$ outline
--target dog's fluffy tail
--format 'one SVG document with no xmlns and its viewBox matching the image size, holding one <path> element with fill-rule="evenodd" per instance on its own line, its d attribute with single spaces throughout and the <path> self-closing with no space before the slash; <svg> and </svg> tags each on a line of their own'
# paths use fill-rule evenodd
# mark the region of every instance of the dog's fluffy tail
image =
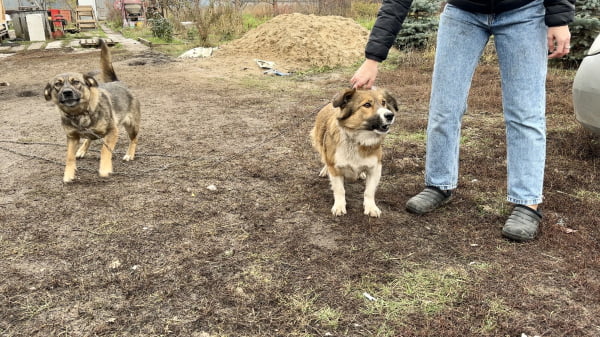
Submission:
<svg viewBox="0 0 600 337">
<path fill-rule="evenodd" d="M 113 82 L 118 81 L 116 74 L 112 65 L 111 55 L 109 47 L 103 39 L 100 39 L 99 41 L 101 49 L 101 65 L 103 81 L 106 82 Z"/>
</svg>

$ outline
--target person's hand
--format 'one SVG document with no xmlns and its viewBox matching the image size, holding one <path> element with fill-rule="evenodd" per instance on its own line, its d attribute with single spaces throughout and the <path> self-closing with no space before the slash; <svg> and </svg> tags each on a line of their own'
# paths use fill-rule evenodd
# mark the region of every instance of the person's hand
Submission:
<svg viewBox="0 0 600 337">
<path fill-rule="evenodd" d="M 378 72 L 378 68 L 379 62 L 370 59 L 366 59 L 364 62 L 355 73 L 351 79 L 350 82 L 353 88 L 360 89 L 358 88 L 370 89 L 373 85 L 377 76 Z"/>
<path fill-rule="evenodd" d="M 568 25 L 563 26 L 549 27 L 547 33 L 548 49 L 550 53 L 549 58 L 559 58 L 569 53 L 570 49 L 570 38 L 571 36 Z"/>
</svg>

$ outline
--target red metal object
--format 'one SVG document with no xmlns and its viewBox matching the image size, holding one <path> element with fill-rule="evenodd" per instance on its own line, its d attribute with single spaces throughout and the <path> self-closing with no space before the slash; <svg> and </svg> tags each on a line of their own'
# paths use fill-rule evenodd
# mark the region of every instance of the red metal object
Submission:
<svg viewBox="0 0 600 337">
<path fill-rule="evenodd" d="M 64 35 L 65 26 L 71 21 L 71 12 L 68 10 L 54 9 L 50 9 L 51 20 L 52 24 L 52 37 L 55 39 L 65 36 Z"/>
<path fill-rule="evenodd" d="M 63 19 L 67 22 L 65 24 L 71 23 L 72 21 L 72 17 L 71 12 L 70 10 L 54 9 L 50 9 L 51 19 L 53 21 L 59 19 Z"/>
</svg>

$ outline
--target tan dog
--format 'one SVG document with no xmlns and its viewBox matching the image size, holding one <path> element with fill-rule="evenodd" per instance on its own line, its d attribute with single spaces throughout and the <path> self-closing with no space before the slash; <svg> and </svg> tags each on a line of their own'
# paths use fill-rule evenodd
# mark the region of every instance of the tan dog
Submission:
<svg viewBox="0 0 600 337">
<path fill-rule="evenodd" d="M 346 214 L 346 206 L 344 180 L 348 179 L 353 181 L 360 177 L 366 179 L 366 185 L 364 193 L 364 214 L 374 217 L 379 217 L 381 213 L 374 200 L 375 193 L 380 180 L 382 168 L 382 142 L 394 120 L 398 109 L 396 100 L 386 91 L 378 89 L 368 90 L 362 90 L 348 89 L 337 95 L 331 103 L 327 105 L 318 113 L 315 125 L 311 132 L 312 145 L 319 152 L 322 161 L 325 165 L 319 174 L 323 176 L 328 175 L 330 180 L 334 196 L 334 204 L 331 211 L 335 216 Z"/>
<path fill-rule="evenodd" d="M 67 136 L 67 148 L 66 163 L 63 181 L 70 182 L 75 178 L 76 164 L 76 158 L 83 158 L 89 149 L 91 140 L 102 139 L 103 143 L 100 155 L 99 176 L 106 177 L 113 173 L 112 160 L 112 152 L 118 139 L 119 125 L 123 125 L 128 133 L 130 140 L 129 148 L 122 160 L 129 161 L 134 159 L 138 136 L 141 116 L 139 100 L 135 99 L 124 83 L 119 82 L 112 66 L 110 51 L 104 40 L 100 40 L 101 50 L 101 67 L 104 83 L 98 83 L 93 75 L 69 72 L 55 76 L 46 86 L 44 92 L 46 100 L 53 100 L 61 116 L 61 122 Z M 76 149 L 81 138 L 85 139 L 76 152 Z"/>
</svg>

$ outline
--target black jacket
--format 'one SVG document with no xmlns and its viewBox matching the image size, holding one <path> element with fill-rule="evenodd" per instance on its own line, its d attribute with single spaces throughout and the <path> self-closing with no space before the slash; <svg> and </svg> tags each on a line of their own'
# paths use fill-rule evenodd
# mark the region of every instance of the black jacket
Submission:
<svg viewBox="0 0 600 337">
<path fill-rule="evenodd" d="M 409 11 L 412 0 L 384 0 L 378 14 L 375 24 L 370 34 L 365 53 L 366 58 L 381 62 L 386 59 L 389 51 Z M 466 11 L 488 14 L 495 14 L 521 7 L 534 0 L 450 0 L 446 2 Z M 546 9 L 545 20 L 546 25 L 550 27 L 567 25 L 573 21 L 575 9 L 575 0 L 544 0 L 544 5 Z"/>
</svg>

